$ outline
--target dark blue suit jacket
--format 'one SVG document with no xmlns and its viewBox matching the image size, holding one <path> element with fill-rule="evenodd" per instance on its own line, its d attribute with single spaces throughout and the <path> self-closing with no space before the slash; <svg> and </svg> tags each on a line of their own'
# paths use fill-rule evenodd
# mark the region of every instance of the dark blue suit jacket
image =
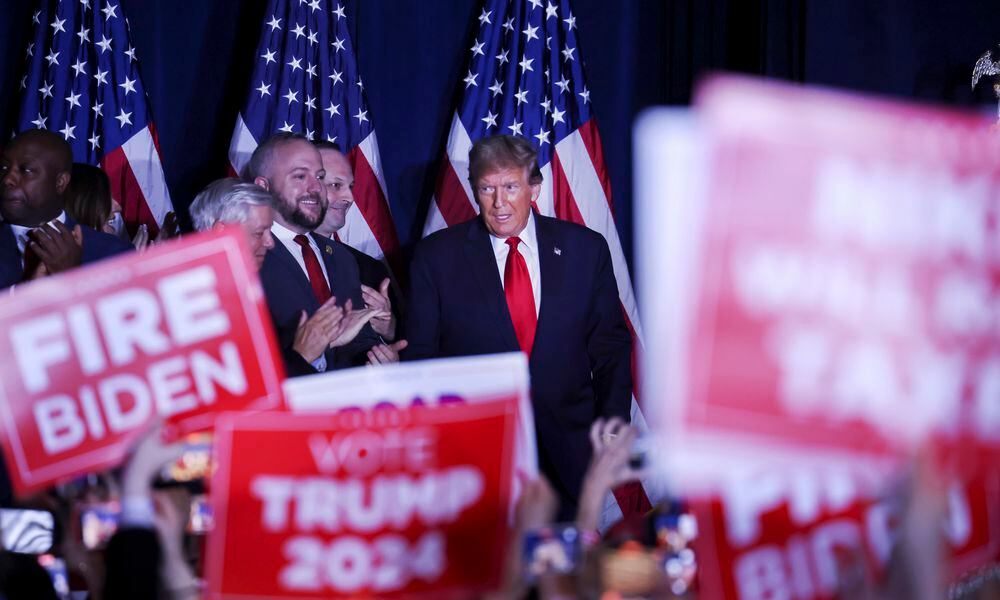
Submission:
<svg viewBox="0 0 1000 600">
<path fill-rule="evenodd" d="M 307 276 L 290 252 L 280 241 L 276 240 L 275 247 L 269 250 L 259 273 L 272 319 L 274 323 L 285 362 L 286 371 L 289 377 L 316 373 L 315 369 L 297 353 L 291 349 L 300 314 L 304 309 L 309 317 L 320 307 Z M 330 281 L 331 291 L 340 306 L 351 298 L 354 310 L 365 306 L 361 293 L 358 265 L 354 257 L 342 243 L 314 234 L 310 234 L 317 244 Z M 367 351 L 381 340 L 367 323 L 352 342 L 342 347 L 331 349 L 326 352 L 327 370 L 331 370 L 365 364 Z"/>
<path fill-rule="evenodd" d="M 121 239 L 112 235 L 97 231 L 89 227 L 81 225 L 83 240 L 82 248 L 83 254 L 82 258 L 83 264 L 90 264 L 117 254 L 134 249 L 132 245 Z M 6 223 L 0 223 L 0 289 L 5 289 L 20 282 L 23 276 L 23 268 L 21 262 L 21 258 L 11 226 Z M 71 229 L 78 224 L 67 215 L 65 224 Z"/>
<path fill-rule="evenodd" d="M 624 321 L 608 246 L 602 235 L 575 224 L 535 215 L 541 282 L 541 301 L 535 340 L 530 359 L 532 393 L 541 467 L 560 493 L 564 506 L 574 507 L 590 455 L 589 428 L 597 417 L 619 416 L 628 421 L 631 403 L 631 338 Z M 403 354 L 406 360 L 506 352 L 519 349 L 486 225 L 478 218 L 433 234 L 417 245 L 412 263 L 405 338 L 410 344 Z"/>
</svg>

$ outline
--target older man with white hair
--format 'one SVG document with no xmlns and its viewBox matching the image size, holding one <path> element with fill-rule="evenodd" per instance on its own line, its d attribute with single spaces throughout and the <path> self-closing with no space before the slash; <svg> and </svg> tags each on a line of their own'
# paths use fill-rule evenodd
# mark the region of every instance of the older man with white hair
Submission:
<svg viewBox="0 0 1000 600">
<path fill-rule="evenodd" d="M 195 197 L 189 209 L 194 228 L 199 231 L 206 231 L 230 225 L 238 225 L 246 234 L 259 270 L 267 253 L 276 244 L 272 234 L 274 198 L 272 193 L 255 184 L 244 182 L 236 178 L 225 178 L 213 182 Z M 344 319 L 345 311 L 332 300 L 322 306 L 308 319 L 303 311 L 300 316 L 292 338 L 280 340 L 286 365 L 298 365 L 299 369 L 306 369 L 305 365 L 317 360 L 332 344 L 341 345 L 353 336 L 349 330 L 358 328 Z"/>
<path fill-rule="evenodd" d="M 268 250 L 273 247 L 275 242 L 270 230 L 273 223 L 273 197 L 270 192 L 250 183 L 243 182 L 236 178 L 225 178 L 213 182 L 195 197 L 189 209 L 194 228 L 199 231 L 206 231 L 223 227 L 228 224 L 237 224 L 244 230 L 250 243 L 251 250 L 259 269 Z"/>
</svg>

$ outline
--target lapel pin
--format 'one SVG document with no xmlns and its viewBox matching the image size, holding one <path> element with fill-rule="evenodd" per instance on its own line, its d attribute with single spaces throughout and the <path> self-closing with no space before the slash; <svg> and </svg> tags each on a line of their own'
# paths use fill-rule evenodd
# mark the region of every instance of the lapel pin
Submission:
<svg viewBox="0 0 1000 600">
<path fill-rule="evenodd" d="M 554 254 L 558 256 L 561 256 L 561 249 L 557 247 L 554 247 Z"/>
<path fill-rule="evenodd" d="M 332 248 L 331 246 L 325 246 L 325 251 L 327 254 L 331 254 L 333 253 Z"/>
</svg>

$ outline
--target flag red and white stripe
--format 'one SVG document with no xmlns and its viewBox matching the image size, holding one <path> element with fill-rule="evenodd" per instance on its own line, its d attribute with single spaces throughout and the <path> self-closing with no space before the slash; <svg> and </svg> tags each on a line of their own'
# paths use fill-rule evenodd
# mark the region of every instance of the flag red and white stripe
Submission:
<svg viewBox="0 0 1000 600">
<path fill-rule="evenodd" d="M 136 51 L 131 42 L 128 22 L 120 5 L 108 3 L 103 6 L 71 0 L 38 3 L 38 9 L 33 15 L 34 35 L 27 49 L 28 68 L 21 82 L 21 100 L 16 130 L 45 129 L 61 134 L 72 149 L 74 161 L 101 166 L 109 176 L 112 197 L 121 205 L 123 221 L 133 236 L 141 225 L 147 225 L 151 239 L 155 236 L 167 212 L 173 210 L 164 175 L 155 126 L 140 74 Z"/>
<path fill-rule="evenodd" d="M 122 218 L 131 233 L 140 224 L 146 224 L 152 238 L 156 235 L 167 213 L 173 210 L 168 191 L 160 158 L 159 146 L 155 125 L 151 122 L 147 127 L 139 131 L 121 146 L 103 156 L 100 162 L 102 168 L 109 176 L 112 195 L 122 205 Z"/>
</svg>

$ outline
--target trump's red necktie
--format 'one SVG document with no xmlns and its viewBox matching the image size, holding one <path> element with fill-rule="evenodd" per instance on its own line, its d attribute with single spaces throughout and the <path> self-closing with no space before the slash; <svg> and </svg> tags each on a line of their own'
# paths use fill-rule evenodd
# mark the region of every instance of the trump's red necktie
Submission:
<svg viewBox="0 0 1000 600">
<path fill-rule="evenodd" d="M 537 323 L 537 317 L 531 280 L 525 259 L 518 250 L 518 246 L 521 241 L 518 237 L 510 237 L 505 240 L 510 248 L 506 262 L 504 274 L 504 290 L 509 310 L 519 345 L 526 354 L 530 355 L 535 335 Z"/>
<path fill-rule="evenodd" d="M 318 301 L 321 305 L 327 301 L 331 296 L 330 288 L 324 276 L 322 268 L 310 244 L 308 239 L 305 235 L 299 234 L 292 239 L 302 248 L 302 254 L 312 289 Z"/>
</svg>

